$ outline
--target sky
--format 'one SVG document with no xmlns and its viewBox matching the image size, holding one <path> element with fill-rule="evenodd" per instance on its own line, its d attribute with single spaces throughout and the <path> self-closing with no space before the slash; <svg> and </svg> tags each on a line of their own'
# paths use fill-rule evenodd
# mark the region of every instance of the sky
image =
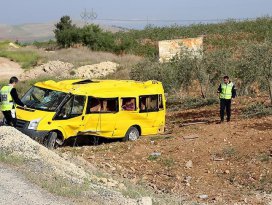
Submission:
<svg viewBox="0 0 272 205">
<path fill-rule="evenodd" d="M 81 19 L 80 15 L 84 10 L 91 11 L 92 7 L 97 14 L 97 19 L 120 19 L 124 20 L 128 19 L 132 20 L 141 19 L 144 21 L 137 22 L 133 21 L 129 22 L 125 21 L 121 21 L 95 20 L 98 22 L 106 24 L 122 26 L 136 26 L 150 24 L 187 24 L 191 22 L 181 21 L 182 20 L 200 20 L 223 19 L 227 19 L 231 18 L 238 19 L 262 17 L 268 15 L 272 16 L 272 0 L 94 0 L 11 0 L 0 0 L 0 24 L 7 24 L 14 25 L 28 23 L 42 23 L 55 22 L 59 20 L 62 15 L 70 15 L 75 20 L 79 20 Z M 168 22 L 154 21 L 154 20 L 180 20 Z"/>
</svg>

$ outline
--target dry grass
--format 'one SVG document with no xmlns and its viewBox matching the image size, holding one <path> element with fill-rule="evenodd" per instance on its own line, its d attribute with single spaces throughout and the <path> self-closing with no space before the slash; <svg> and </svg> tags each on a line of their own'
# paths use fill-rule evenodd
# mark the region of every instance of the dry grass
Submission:
<svg viewBox="0 0 272 205">
<path fill-rule="evenodd" d="M 116 55 L 112 53 L 106 52 L 91 51 L 91 50 L 85 47 L 75 48 L 62 49 L 54 51 L 46 51 L 32 47 L 26 47 L 25 50 L 35 51 L 36 52 L 44 58 L 49 61 L 58 60 L 71 63 L 75 65 L 75 67 L 77 67 L 89 64 L 94 64 L 99 63 L 105 61 L 110 61 L 115 62 L 119 64 L 123 67 L 130 67 L 135 64 L 141 61 L 142 57 L 137 56 L 133 55 Z"/>
</svg>

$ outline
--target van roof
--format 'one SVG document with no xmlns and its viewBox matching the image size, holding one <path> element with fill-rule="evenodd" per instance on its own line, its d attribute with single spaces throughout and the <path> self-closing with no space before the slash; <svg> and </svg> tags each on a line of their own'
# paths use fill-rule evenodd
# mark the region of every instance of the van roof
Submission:
<svg viewBox="0 0 272 205">
<path fill-rule="evenodd" d="M 104 97 L 133 96 L 142 95 L 155 94 L 159 94 L 164 92 L 163 90 L 162 83 L 157 81 L 145 81 L 145 82 L 129 80 L 96 80 L 76 79 L 74 80 L 65 80 L 57 82 L 52 80 L 41 82 L 36 83 L 35 86 L 64 92 L 69 93 L 80 95 L 87 95 L 97 97 Z"/>
</svg>

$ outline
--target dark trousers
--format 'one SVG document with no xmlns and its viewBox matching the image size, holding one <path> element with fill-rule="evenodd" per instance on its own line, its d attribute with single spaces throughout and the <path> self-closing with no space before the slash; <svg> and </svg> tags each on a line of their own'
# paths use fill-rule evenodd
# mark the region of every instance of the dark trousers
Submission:
<svg viewBox="0 0 272 205">
<path fill-rule="evenodd" d="M 3 114 L 5 118 L 7 125 L 15 127 L 16 123 L 16 118 L 13 118 L 12 115 L 11 111 L 2 111 Z"/>
<path fill-rule="evenodd" d="M 224 121 L 225 109 L 226 111 L 227 117 L 227 121 L 230 121 L 231 113 L 231 99 L 220 99 L 220 113 L 221 121 Z"/>
</svg>

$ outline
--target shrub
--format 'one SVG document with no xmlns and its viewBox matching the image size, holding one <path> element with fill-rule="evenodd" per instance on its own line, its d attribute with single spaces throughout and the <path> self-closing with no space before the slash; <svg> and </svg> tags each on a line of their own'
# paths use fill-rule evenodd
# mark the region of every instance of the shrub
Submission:
<svg viewBox="0 0 272 205">
<path fill-rule="evenodd" d="M 265 104 L 261 103 L 257 103 L 255 104 L 254 104 L 250 106 L 245 108 L 242 112 L 243 116 L 248 118 L 255 117 L 260 117 L 265 116 L 272 115 L 272 106 L 266 106 Z"/>
<path fill-rule="evenodd" d="M 188 97 L 187 98 L 181 99 L 168 99 L 167 104 L 168 108 L 172 110 L 177 110 L 181 108 L 184 109 L 189 109 L 198 108 L 211 105 L 218 104 L 219 102 L 217 98 L 206 98 L 206 99 L 198 97 L 199 98 Z"/>
</svg>

